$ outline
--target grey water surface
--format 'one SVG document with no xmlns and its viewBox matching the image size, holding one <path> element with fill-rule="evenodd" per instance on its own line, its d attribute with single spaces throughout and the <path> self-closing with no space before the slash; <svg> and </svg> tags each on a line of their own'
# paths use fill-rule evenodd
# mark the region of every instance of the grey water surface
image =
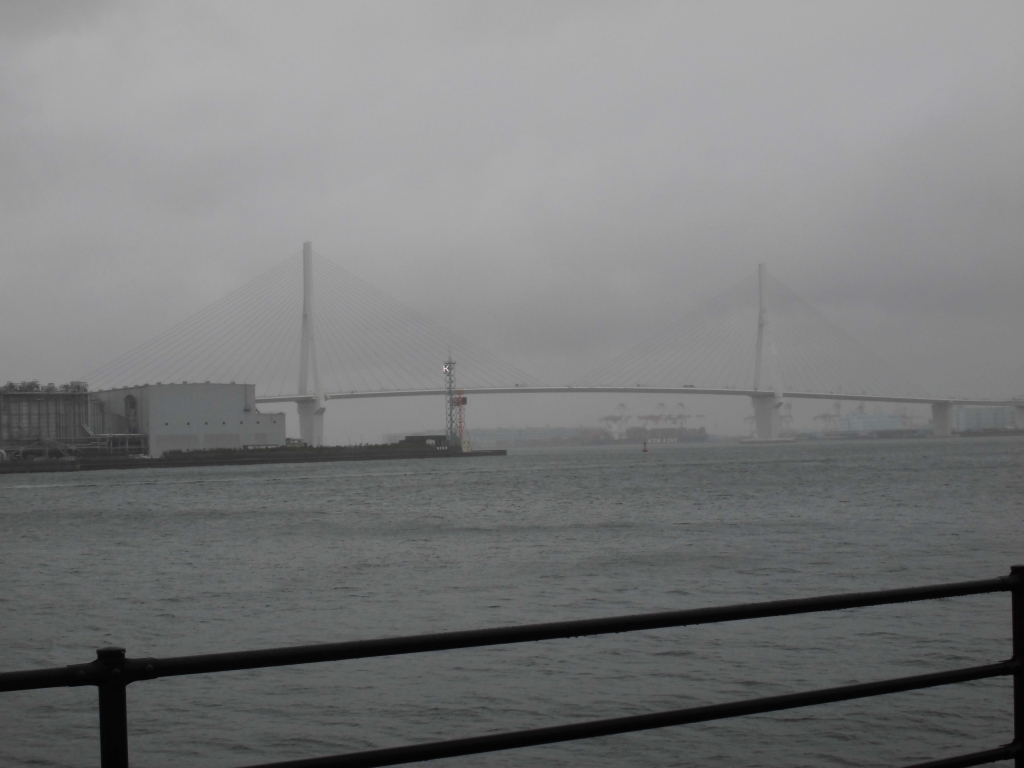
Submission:
<svg viewBox="0 0 1024 768">
<path fill-rule="evenodd" d="M 88 662 L 100 645 L 123 645 L 131 656 L 180 655 L 663 610 L 993 577 L 1024 561 L 1024 440 L 1016 438 L 652 447 L 523 450 L 502 458 L 119 471 L 0 477 L 0 671 Z M 907 605 L 444 653 L 138 682 L 128 689 L 132 766 L 239 766 L 755 697 L 985 663 L 1009 657 L 1009 596 L 1002 594 Z M 444 766 L 895 766 L 995 746 L 1012 739 L 1010 686 L 1001 679 L 835 705 L 440 762 Z M 96 692 L 85 688 L 0 694 L 0 766 L 86 766 L 98 764 Z"/>
</svg>

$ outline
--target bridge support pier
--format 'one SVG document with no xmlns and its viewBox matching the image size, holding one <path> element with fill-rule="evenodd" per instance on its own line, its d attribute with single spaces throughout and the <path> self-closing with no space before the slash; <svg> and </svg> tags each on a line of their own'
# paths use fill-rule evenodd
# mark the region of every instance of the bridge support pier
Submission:
<svg viewBox="0 0 1024 768">
<path fill-rule="evenodd" d="M 299 416 L 300 438 L 306 444 L 312 446 L 323 446 L 323 431 L 325 404 L 317 401 L 301 402 L 297 404 Z"/>
<path fill-rule="evenodd" d="M 937 402 L 931 404 L 933 431 L 934 437 L 948 437 L 952 436 L 952 404 L 947 402 Z"/>
<path fill-rule="evenodd" d="M 766 393 L 765 395 L 752 397 L 751 399 L 754 410 L 756 436 L 757 440 L 772 440 L 779 436 L 779 410 L 782 405 L 782 399 L 773 393 Z"/>
<path fill-rule="evenodd" d="M 1015 405 L 1015 425 L 1016 429 L 1020 430 L 1024 430 L 1024 405 Z"/>
</svg>

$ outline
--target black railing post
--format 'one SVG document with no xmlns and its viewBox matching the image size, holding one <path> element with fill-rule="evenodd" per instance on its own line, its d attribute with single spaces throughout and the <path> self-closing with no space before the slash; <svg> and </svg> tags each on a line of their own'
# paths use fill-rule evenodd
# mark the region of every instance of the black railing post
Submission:
<svg viewBox="0 0 1024 768">
<path fill-rule="evenodd" d="M 128 768 L 128 752 L 126 686 L 123 674 L 123 667 L 125 659 L 125 649 L 116 647 L 97 649 L 97 660 L 103 671 L 99 685 L 99 707 L 101 768 Z"/>
<path fill-rule="evenodd" d="M 1016 665 L 1013 673 L 1014 739 L 1013 743 L 1016 750 L 1014 768 L 1024 768 L 1024 667 L 1024 616 L 1024 565 L 1016 565 L 1011 567 L 1012 639 L 1013 659 Z"/>
</svg>

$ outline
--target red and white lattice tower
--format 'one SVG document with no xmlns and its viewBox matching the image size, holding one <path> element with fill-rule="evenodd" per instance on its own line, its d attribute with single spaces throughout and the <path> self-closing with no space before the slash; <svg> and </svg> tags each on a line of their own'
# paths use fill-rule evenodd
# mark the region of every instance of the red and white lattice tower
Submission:
<svg viewBox="0 0 1024 768">
<path fill-rule="evenodd" d="M 468 452 L 469 448 L 465 425 L 465 407 L 467 400 L 463 389 L 456 389 L 455 380 L 455 363 L 449 351 L 449 358 L 444 364 L 446 404 L 446 434 L 449 446 L 452 450 Z"/>
<path fill-rule="evenodd" d="M 467 400 L 463 389 L 457 389 L 455 394 L 456 422 L 456 430 L 462 450 L 467 453 L 470 449 L 469 440 L 465 423 L 465 408 Z"/>
</svg>

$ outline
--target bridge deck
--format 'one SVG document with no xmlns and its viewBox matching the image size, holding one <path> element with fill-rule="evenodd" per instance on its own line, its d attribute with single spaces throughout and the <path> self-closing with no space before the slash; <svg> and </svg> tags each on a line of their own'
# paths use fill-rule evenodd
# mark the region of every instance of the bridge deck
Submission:
<svg viewBox="0 0 1024 768">
<path fill-rule="evenodd" d="M 462 390 L 466 395 L 505 394 L 595 394 L 609 393 L 622 394 L 632 393 L 694 395 L 719 395 L 753 397 L 763 397 L 772 396 L 773 392 L 762 390 L 716 389 L 689 387 L 564 387 L 513 386 L 497 388 L 466 388 Z M 967 398 L 945 398 L 862 395 L 848 393 L 794 392 L 783 391 L 781 397 L 795 399 L 815 399 L 851 401 L 929 404 L 942 403 L 953 405 L 1024 406 L 1024 399 L 994 400 Z M 445 389 L 421 389 L 417 390 L 389 390 L 324 394 L 325 400 L 357 399 L 391 397 L 444 396 Z M 315 400 L 315 394 L 256 397 L 257 403 L 296 402 L 309 402 Z"/>
</svg>

